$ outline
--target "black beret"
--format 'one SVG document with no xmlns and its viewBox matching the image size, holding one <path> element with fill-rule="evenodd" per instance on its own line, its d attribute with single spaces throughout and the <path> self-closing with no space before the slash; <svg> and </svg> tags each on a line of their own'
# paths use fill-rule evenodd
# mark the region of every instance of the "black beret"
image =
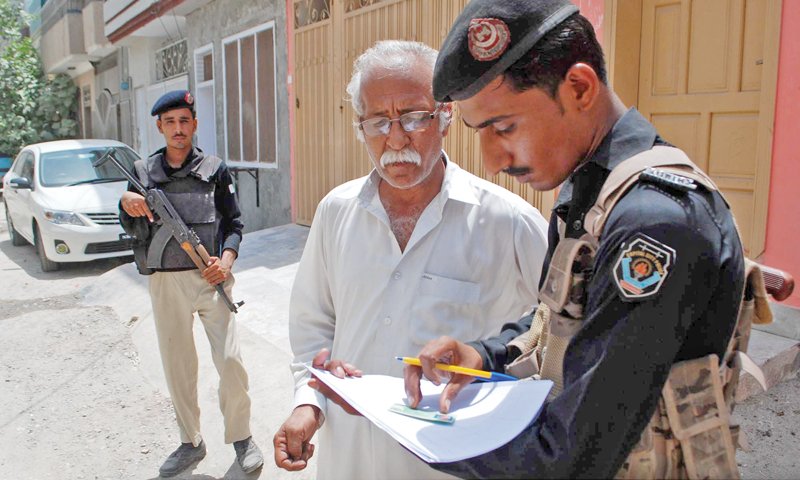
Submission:
<svg viewBox="0 0 800 480">
<path fill-rule="evenodd" d="M 433 87 L 434 98 L 438 101 L 464 100 L 475 95 L 495 78 L 505 71 L 524 55 L 550 30 L 578 11 L 577 7 L 568 0 L 471 0 L 455 21 L 440 50 L 434 70 Z"/>
<path fill-rule="evenodd" d="M 155 103 L 151 111 L 151 116 L 157 116 L 166 111 L 181 108 L 188 108 L 194 112 L 194 98 L 188 90 L 175 90 L 166 93 L 159 98 Z"/>
</svg>

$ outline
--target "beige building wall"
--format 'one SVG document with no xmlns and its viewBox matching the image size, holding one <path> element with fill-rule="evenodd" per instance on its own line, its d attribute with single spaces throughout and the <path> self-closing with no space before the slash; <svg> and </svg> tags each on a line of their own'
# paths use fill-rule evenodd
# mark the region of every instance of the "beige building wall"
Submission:
<svg viewBox="0 0 800 480">
<path fill-rule="evenodd" d="M 42 35 L 40 46 L 43 65 L 46 72 L 66 71 L 66 60 L 75 56 L 86 56 L 84 45 L 83 22 L 81 14 L 67 13 L 53 23 Z"/>
</svg>

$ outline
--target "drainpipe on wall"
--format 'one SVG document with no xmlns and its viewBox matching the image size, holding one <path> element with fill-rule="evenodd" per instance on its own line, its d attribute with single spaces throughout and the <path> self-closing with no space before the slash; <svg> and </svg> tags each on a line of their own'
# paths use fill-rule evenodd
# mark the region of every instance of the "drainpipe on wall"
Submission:
<svg viewBox="0 0 800 480">
<path fill-rule="evenodd" d="M 119 128 L 121 136 L 120 140 L 133 147 L 135 135 L 135 110 L 131 93 L 132 83 L 129 67 L 129 47 L 119 47 L 118 52 L 119 78 L 119 107 L 120 123 Z"/>
<path fill-rule="evenodd" d="M 295 140 L 296 136 L 295 131 L 295 95 L 293 82 L 294 64 L 294 0 L 286 0 L 286 27 L 287 59 L 287 90 L 289 117 L 290 139 L 290 192 L 291 222 L 296 224 L 297 213 L 296 190 L 295 144 Z"/>
</svg>

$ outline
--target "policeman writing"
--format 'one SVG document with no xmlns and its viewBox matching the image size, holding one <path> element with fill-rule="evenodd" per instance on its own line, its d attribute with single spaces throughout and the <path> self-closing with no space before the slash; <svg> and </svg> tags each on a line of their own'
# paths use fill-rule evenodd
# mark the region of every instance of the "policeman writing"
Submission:
<svg viewBox="0 0 800 480">
<path fill-rule="evenodd" d="M 496 478 L 525 477 L 610 478 L 633 467 L 625 460 L 654 416 L 672 367 L 688 361 L 722 358 L 736 323 L 744 282 L 743 250 L 730 210 L 711 180 L 695 167 L 684 153 L 668 144 L 635 109 L 627 109 L 607 84 L 603 55 L 591 25 L 569 0 L 472 0 L 458 17 L 443 45 L 435 68 L 433 88 L 436 101 L 456 101 L 464 123 L 479 135 L 485 167 L 492 174 L 504 172 L 539 190 L 560 189 L 549 225 L 549 246 L 540 286 L 540 305 L 536 313 L 504 327 L 496 337 L 467 344 L 445 337 L 429 342 L 418 355 L 423 367 L 407 366 L 404 373 L 411 406 L 420 402 L 419 382 L 422 375 L 437 383 L 443 380 L 433 364 L 443 362 L 501 372 L 519 370 L 557 381 L 555 392 L 535 422 L 514 440 L 495 451 L 464 461 L 433 466 L 442 471 L 464 477 Z M 451 400 L 471 378 L 456 375 L 450 380 L 441 398 L 440 409 L 447 413 Z M 713 361 L 697 370 L 710 379 Z M 728 458 L 720 471 L 735 475 Z"/>
</svg>

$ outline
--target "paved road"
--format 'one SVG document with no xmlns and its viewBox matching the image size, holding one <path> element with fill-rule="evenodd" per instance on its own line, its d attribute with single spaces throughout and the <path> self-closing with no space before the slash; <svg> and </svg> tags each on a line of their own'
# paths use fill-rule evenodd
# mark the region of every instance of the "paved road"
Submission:
<svg viewBox="0 0 800 480">
<path fill-rule="evenodd" d="M 141 479 L 158 477 L 158 467 L 179 442 L 173 414 L 162 373 L 144 280 L 125 259 L 66 265 L 57 272 L 42 273 L 33 246 L 13 247 L 9 241 L 4 213 L 0 210 L 0 274 L 3 303 L 0 312 L 0 416 L 0 479 Z M 208 455 L 194 470 L 177 477 L 201 480 L 248 478 L 307 480 L 314 477 L 314 463 L 304 472 L 292 474 L 275 468 L 272 461 L 271 437 L 289 412 L 292 388 L 286 316 L 288 294 L 307 231 L 304 227 L 290 226 L 247 235 L 241 260 L 234 269 L 238 278 L 233 297 L 247 301 L 239 318 L 243 357 L 249 372 L 253 408 L 251 428 L 267 459 L 264 469 L 246 476 L 237 466 L 232 446 L 222 444 L 222 421 L 216 391 L 217 377 L 202 327 L 196 321 L 195 338 L 200 358 L 200 383 L 198 388 Z M 270 243 L 286 244 L 280 248 L 268 248 Z"/>
<path fill-rule="evenodd" d="M 178 442 L 173 416 L 161 371 L 143 278 L 137 275 L 133 266 L 117 259 L 70 265 L 55 273 L 42 273 L 33 246 L 11 247 L 3 215 L 0 219 L 0 274 L 3 304 L 0 314 L 0 415 L 0 479 L 139 479 L 156 477 L 159 465 Z M 253 403 L 253 430 L 268 459 L 264 470 L 246 477 L 235 464 L 232 448 L 221 443 L 221 416 L 216 406 L 216 378 L 201 327 L 195 329 L 200 358 L 201 379 L 199 387 L 205 437 L 209 447 L 208 457 L 193 471 L 179 477 L 206 480 L 225 478 L 251 478 L 307 480 L 314 477 L 314 463 L 307 471 L 293 474 L 275 469 L 271 462 L 271 437 L 288 412 L 291 395 L 291 380 L 287 366 L 290 356 L 286 323 L 289 291 L 308 229 L 292 225 L 246 235 L 236 269 L 237 281 L 233 299 L 247 301 L 237 318 L 241 326 L 243 355 L 250 374 Z M 800 379 L 794 378 L 739 405 L 735 413 L 748 437 L 751 450 L 737 455 L 744 479 L 800 478 Z"/>
<path fill-rule="evenodd" d="M 734 418 L 739 421 L 750 445 L 750 451 L 738 451 L 737 458 L 743 479 L 800 479 L 800 377 L 795 376 L 778 384 L 767 392 L 752 397 L 736 407 L 734 411 Z"/>
<path fill-rule="evenodd" d="M 71 264 L 57 272 L 43 273 L 33 246 L 13 247 L 9 241 L 4 216 L 0 228 L 0 264 L 3 304 L 0 317 L 0 403 L 4 406 L 0 411 L 0 479 L 39 479 L 150 478 L 157 475 L 159 457 L 168 450 L 171 433 L 166 427 L 173 421 L 171 402 L 145 378 L 139 367 L 137 351 L 132 342 L 129 329 L 108 306 L 83 306 L 81 289 L 101 275 L 121 265 L 121 260 L 108 260 L 87 264 Z"/>
</svg>

